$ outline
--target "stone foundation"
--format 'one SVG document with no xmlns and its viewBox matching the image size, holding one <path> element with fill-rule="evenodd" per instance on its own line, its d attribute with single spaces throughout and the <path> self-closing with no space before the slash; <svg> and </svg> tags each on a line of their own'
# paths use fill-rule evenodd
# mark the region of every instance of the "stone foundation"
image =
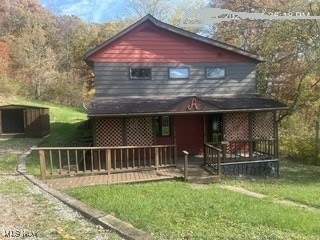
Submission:
<svg viewBox="0 0 320 240">
<path fill-rule="evenodd" d="M 245 162 L 225 163 L 221 163 L 221 173 L 224 175 L 231 175 L 235 176 L 242 175 L 262 175 L 273 177 L 277 177 L 279 174 L 279 163 L 278 159 L 274 160 L 260 161 L 249 162 Z"/>
</svg>

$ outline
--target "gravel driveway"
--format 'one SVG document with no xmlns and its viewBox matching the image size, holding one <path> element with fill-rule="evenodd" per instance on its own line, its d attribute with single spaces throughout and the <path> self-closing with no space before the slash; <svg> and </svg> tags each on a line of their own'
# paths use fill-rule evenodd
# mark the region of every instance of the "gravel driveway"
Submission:
<svg viewBox="0 0 320 240">
<path fill-rule="evenodd" d="M 19 155 L 28 150 L 31 146 L 36 145 L 38 140 L 23 141 L 17 143 L 18 140 L 6 140 L 0 139 L 0 240 L 7 239 L 61 239 L 65 240 L 80 239 L 121 239 L 117 234 L 104 229 L 101 227 L 91 223 L 85 219 L 79 214 L 58 200 L 31 183 L 26 179 L 15 171 L 14 165 L 18 162 Z"/>
</svg>

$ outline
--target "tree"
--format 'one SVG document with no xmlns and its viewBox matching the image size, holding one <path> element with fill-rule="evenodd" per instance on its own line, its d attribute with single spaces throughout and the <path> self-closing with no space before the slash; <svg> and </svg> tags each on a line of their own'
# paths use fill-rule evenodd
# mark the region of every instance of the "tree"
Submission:
<svg viewBox="0 0 320 240">
<path fill-rule="evenodd" d="M 182 25 L 180 24 L 185 14 L 187 9 L 198 9 L 207 6 L 207 1 L 203 0 L 199 0 L 191 1 L 181 0 L 177 1 L 171 0 L 129 0 L 127 3 L 126 9 L 129 16 L 133 16 L 134 19 L 138 19 L 150 14 L 156 18 L 160 20 L 176 26 Z M 188 28 L 185 30 L 196 32 L 200 30 L 197 28 Z M 185 27 L 184 25 L 179 27 Z"/>
<path fill-rule="evenodd" d="M 314 152 L 315 121 L 319 115 L 320 100 L 320 96 L 318 92 L 320 87 L 320 80 L 319 76 L 320 66 L 319 55 L 320 33 L 319 20 L 299 20 L 281 21 L 261 20 L 255 21 L 243 20 L 220 23 L 217 27 L 216 38 L 230 43 L 246 49 L 264 57 L 265 61 L 259 65 L 258 74 L 260 82 L 268 84 L 268 93 L 289 105 L 290 110 L 279 119 L 287 116 L 280 129 L 283 141 L 282 148 L 289 154 L 306 162 L 315 163 Z M 320 1 L 304 1 L 300 0 L 292 2 L 288 0 L 276 1 L 271 0 L 267 1 L 255 0 L 248 3 L 242 0 L 228 0 L 215 2 L 211 5 L 215 7 L 226 8 L 238 12 L 264 12 L 276 14 L 301 14 L 320 15 Z"/>
<path fill-rule="evenodd" d="M 56 63 L 56 55 L 50 45 L 52 39 L 52 35 L 54 31 L 54 22 L 45 12 L 42 14 L 34 14 L 32 8 L 30 9 L 26 6 L 22 5 L 22 11 L 26 19 L 23 26 L 15 36 L 7 36 L 10 48 L 11 56 L 10 68 L 12 76 L 14 75 L 23 82 L 28 93 L 32 88 L 34 99 L 40 99 L 44 93 L 43 91 L 48 85 L 53 84 L 57 78 Z"/>
</svg>

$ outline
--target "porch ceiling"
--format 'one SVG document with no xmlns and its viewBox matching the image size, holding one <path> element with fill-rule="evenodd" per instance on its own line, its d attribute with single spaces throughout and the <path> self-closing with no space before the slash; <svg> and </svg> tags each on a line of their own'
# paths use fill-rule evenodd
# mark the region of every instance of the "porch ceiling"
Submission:
<svg viewBox="0 0 320 240">
<path fill-rule="evenodd" d="M 187 114 L 206 113 L 232 112 L 255 111 L 261 111 L 284 110 L 289 109 L 286 105 L 269 97 L 256 95 L 233 95 L 231 96 L 210 96 L 200 97 L 196 96 L 182 97 L 168 97 L 146 98 L 126 98 L 116 99 L 98 98 L 93 101 L 91 106 L 88 110 L 88 117 L 116 116 L 161 115 Z"/>
</svg>

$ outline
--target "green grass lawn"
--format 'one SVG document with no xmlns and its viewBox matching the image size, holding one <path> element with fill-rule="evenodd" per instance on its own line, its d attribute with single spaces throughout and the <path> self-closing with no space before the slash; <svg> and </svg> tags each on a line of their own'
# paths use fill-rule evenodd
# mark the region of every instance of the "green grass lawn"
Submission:
<svg viewBox="0 0 320 240">
<path fill-rule="evenodd" d="M 219 188 L 215 184 L 207 185 L 195 185 L 177 181 L 169 181 L 165 182 L 102 186 L 94 186 L 68 189 L 67 193 L 107 213 L 113 214 L 123 220 L 154 235 L 159 239 L 316 239 L 320 234 L 319 224 L 320 220 L 320 212 L 315 212 L 273 203 L 270 199 L 258 199 Z"/>
<path fill-rule="evenodd" d="M 283 160 L 279 163 L 281 164 L 280 171 L 280 177 L 275 179 L 257 178 L 247 177 L 244 179 L 224 178 L 222 182 L 224 184 L 239 186 L 251 190 L 264 194 L 274 198 L 290 200 L 315 207 L 320 209 L 320 166 L 310 166 L 287 160 Z"/>
</svg>

